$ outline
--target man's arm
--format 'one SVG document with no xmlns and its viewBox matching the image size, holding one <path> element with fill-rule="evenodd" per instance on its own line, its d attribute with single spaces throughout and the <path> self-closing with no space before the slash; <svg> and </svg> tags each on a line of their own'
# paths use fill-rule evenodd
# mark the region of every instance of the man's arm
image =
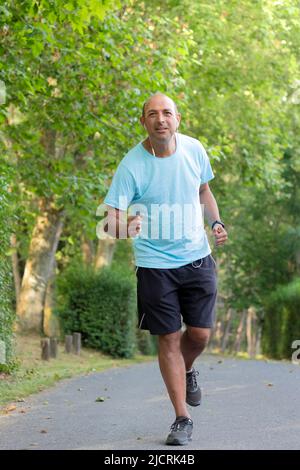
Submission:
<svg viewBox="0 0 300 470">
<path fill-rule="evenodd" d="M 130 237 L 134 237 L 141 232 L 141 228 L 142 216 L 127 216 L 127 212 L 114 208 L 110 206 L 106 205 L 107 211 L 108 212 L 106 225 L 104 227 L 104 231 L 110 235 L 118 239 L 120 238 L 122 239 Z"/>
<path fill-rule="evenodd" d="M 211 191 L 208 183 L 205 183 L 200 186 L 199 192 L 200 196 L 200 203 L 205 206 L 204 207 L 204 215 L 206 218 L 210 226 L 215 220 L 220 220 L 220 217 L 218 208 L 217 203 L 212 192 Z"/>
<path fill-rule="evenodd" d="M 220 219 L 219 211 L 218 208 L 217 203 L 212 192 L 211 191 L 208 183 L 205 183 L 200 186 L 199 192 L 201 205 L 204 205 L 204 215 L 207 219 L 210 226 L 211 226 L 213 222 Z M 218 246 L 224 244 L 228 238 L 227 233 L 224 227 L 220 224 L 215 224 L 213 229 L 213 233 L 215 237 L 216 245 Z"/>
</svg>

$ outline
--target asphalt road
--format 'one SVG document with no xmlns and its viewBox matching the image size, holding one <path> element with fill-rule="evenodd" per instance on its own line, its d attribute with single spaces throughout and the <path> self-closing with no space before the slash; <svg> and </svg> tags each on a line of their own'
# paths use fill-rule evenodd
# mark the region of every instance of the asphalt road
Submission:
<svg viewBox="0 0 300 470">
<path fill-rule="evenodd" d="M 17 409 L 9 414 L 0 416 L 0 449 L 49 449 L 162 450 L 171 449 L 163 444 L 174 416 L 156 361 L 122 368 L 118 368 L 62 381 L 49 390 L 28 397 L 24 403 L 17 403 Z M 194 423 L 193 441 L 183 448 L 187 450 L 217 449 L 300 449 L 300 366 L 285 362 L 272 362 L 248 360 L 222 359 L 217 356 L 204 355 L 198 361 L 199 379 L 203 392 L 203 404 L 199 407 L 190 409 Z M 100 396 L 104 401 L 94 401 Z"/>
</svg>

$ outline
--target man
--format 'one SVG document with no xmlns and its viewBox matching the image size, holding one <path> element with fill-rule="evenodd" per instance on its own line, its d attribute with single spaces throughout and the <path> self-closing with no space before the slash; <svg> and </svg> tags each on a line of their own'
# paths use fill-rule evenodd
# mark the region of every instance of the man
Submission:
<svg viewBox="0 0 300 470">
<path fill-rule="evenodd" d="M 160 369 L 175 411 L 176 418 L 166 441 L 168 445 L 184 445 L 191 439 L 193 424 L 187 405 L 198 406 L 201 401 L 201 390 L 196 381 L 197 373 L 193 367 L 194 361 L 202 352 L 207 344 L 214 321 L 214 306 L 217 292 L 215 266 L 203 224 L 201 205 L 212 228 L 216 246 L 223 245 L 228 238 L 224 225 L 220 220 L 217 204 L 207 182 L 214 177 L 207 154 L 199 141 L 177 132 L 181 117 L 173 100 L 161 93 L 155 93 L 145 103 L 140 121 L 149 136 L 128 152 L 119 165 L 104 203 L 108 206 L 108 233 L 119 237 L 132 237 L 135 253 L 138 296 L 139 328 L 150 330 L 151 334 L 158 335 L 158 356 Z M 181 317 L 187 329 L 182 333 Z M 127 207 L 134 213 L 127 218 Z"/>
</svg>

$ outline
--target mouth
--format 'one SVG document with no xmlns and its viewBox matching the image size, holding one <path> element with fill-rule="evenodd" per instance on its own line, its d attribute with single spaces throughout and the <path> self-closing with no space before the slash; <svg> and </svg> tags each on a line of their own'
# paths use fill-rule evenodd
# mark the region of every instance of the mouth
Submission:
<svg viewBox="0 0 300 470">
<path fill-rule="evenodd" d="M 156 132 L 162 133 L 167 131 L 169 129 L 165 128 L 158 128 L 160 129 L 156 129 Z"/>
</svg>

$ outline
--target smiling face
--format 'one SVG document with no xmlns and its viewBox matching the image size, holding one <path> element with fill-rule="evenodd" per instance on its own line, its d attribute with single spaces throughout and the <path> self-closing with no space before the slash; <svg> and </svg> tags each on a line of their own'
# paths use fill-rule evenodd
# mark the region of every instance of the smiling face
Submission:
<svg viewBox="0 0 300 470">
<path fill-rule="evenodd" d="M 144 114 L 140 119 L 143 126 L 145 125 L 147 131 L 151 140 L 161 143 L 168 143 L 175 133 L 180 121 L 180 115 L 177 111 L 174 103 L 171 99 L 164 95 L 157 94 L 151 97 L 146 103 L 144 109 Z"/>
</svg>

